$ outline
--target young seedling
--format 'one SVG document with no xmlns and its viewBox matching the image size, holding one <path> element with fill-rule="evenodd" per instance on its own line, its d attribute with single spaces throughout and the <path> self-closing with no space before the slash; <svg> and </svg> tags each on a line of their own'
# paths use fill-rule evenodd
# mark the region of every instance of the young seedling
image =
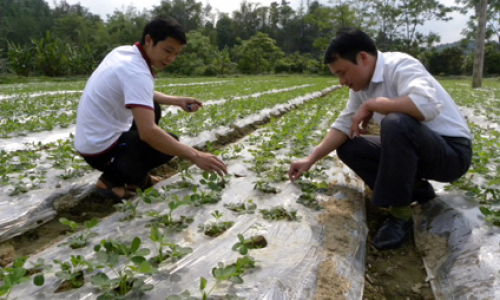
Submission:
<svg viewBox="0 0 500 300">
<path fill-rule="evenodd" d="M 153 265 L 157 265 L 169 258 L 173 261 L 180 259 L 186 255 L 192 252 L 192 248 L 185 247 L 180 247 L 177 245 L 168 241 L 167 237 L 165 235 L 161 234 L 159 228 L 154 225 L 151 228 L 151 233 L 149 238 L 155 243 L 158 255 L 154 257 L 149 260 Z M 168 247 L 170 249 L 164 252 L 164 247 Z"/>
<path fill-rule="evenodd" d="M 255 181 L 254 189 L 255 189 L 267 194 L 276 194 L 280 192 L 279 188 L 273 187 L 268 181 L 264 181 L 260 180 L 256 182 Z"/>
<path fill-rule="evenodd" d="M 25 282 L 30 280 L 29 276 L 27 275 L 27 271 L 24 267 L 27 257 L 18 257 L 13 262 L 12 267 L 8 267 L 4 268 L 0 267 L 0 281 L 3 283 L 0 287 L 0 297 L 5 296 L 5 297 L 1 299 L 7 300 L 8 299 L 13 288 L 18 285 Z M 33 279 L 33 283 L 37 286 L 42 286 L 45 282 L 43 274 L 37 274 Z"/>
<path fill-rule="evenodd" d="M 239 214 L 253 214 L 257 208 L 257 205 L 250 199 L 249 201 L 248 199 L 248 204 L 242 203 L 232 203 L 224 204 L 224 207 Z"/>
<path fill-rule="evenodd" d="M 84 222 L 84 229 L 82 233 L 76 233 L 78 228 L 80 225 L 73 221 L 69 220 L 65 218 L 60 218 L 59 220 L 61 223 L 70 227 L 73 235 L 68 238 L 66 242 L 60 244 L 59 246 L 63 246 L 68 245 L 73 249 L 84 248 L 87 244 L 88 240 L 92 237 L 97 235 L 97 233 L 91 231 L 91 229 L 97 226 L 99 222 L 95 217 L 90 220 Z"/>
<path fill-rule="evenodd" d="M 153 187 L 151 187 L 147 189 L 143 191 L 144 190 L 138 189 L 136 190 L 138 197 L 148 204 L 157 203 L 165 201 L 166 197 L 159 192 L 161 191 L 159 191 Z"/>
<path fill-rule="evenodd" d="M 310 193 L 305 193 L 301 195 L 298 198 L 296 202 L 305 206 L 311 209 L 316 210 L 321 210 L 322 208 L 317 199 L 315 195 Z"/>
<path fill-rule="evenodd" d="M 232 250 L 237 251 L 241 254 L 244 255 L 248 254 L 248 250 L 251 249 L 258 249 L 263 248 L 267 246 L 267 241 L 264 237 L 260 235 L 256 236 L 252 236 L 249 240 L 245 240 L 243 234 L 239 234 L 237 235 L 239 242 L 233 245 Z"/>
<path fill-rule="evenodd" d="M 124 217 L 119 220 L 121 221 L 127 221 L 132 220 L 136 218 L 141 218 L 142 216 L 137 210 L 138 204 L 139 206 L 139 201 L 132 201 L 122 200 L 122 203 L 118 203 L 114 205 L 115 209 L 119 212 L 120 212 L 126 215 Z"/>
<path fill-rule="evenodd" d="M 217 210 L 211 214 L 215 219 L 215 222 L 211 222 L 207 224 L 200 224 L 199 227 L 200 231 L 203 231 L 205 235 L 209 236 L 214 237 L 218 236 L 225 232 L 228 229 L 233 226 L 234 222 L 230 221 L 226 222 L 219 222 L 219 220 L 223 215 Z"/>
<path fill-rule="evenodd" d="M 204 277 L 200 277 L 200 282 L 199 287 L 202 300 L 210 300 L 209 296 L 218 285 L 225 281 L 229 281 L 233 283 L 240 284 L 244 282 L 241 277 L 246 270 L 255 267 L 255 260 L 251 257 L 245 256 L 237 259 L 236 263 L 226 266 L 222 262 L 218 262 L 218 266 L 212 269 L 212 275 L 215 277 L 216 281 L 210 290 L 206 291 L 207 285 L 207 281 Z M 179 295 L 172 295 L 167 297 L 166 300 L 197 300 L 200 298 L 191 297 L 191 294 L 187 290 Z M 241 300 L 236 295 L 226 294 L 223 298 L 217 297 L 217 299 L 228 300 Z"/>
<path fill-rule="evenodd" d="M 216 282 L 212 288 L 207 292 L 205 292 L 206 285 L 207 281 L 202 276 L 200 279 L 200 289 L 202 293 L 202 298 L 203 300 L 207 299 L 211 292 L 222 282 L 227 280 L 233 283 L 240 284 L 244 282 L 241 277 L 247 269 L 254 268 L 255 266 L 255 261 L 252 257 L 248 256 L 244 256 L 237 259 L 236 263 L 231 264 L 226 266 L 221 262 L 218 263 L 218 266 L 212 269 L 212 274 L 215 278 Z"/>
<path fill-rule="evenodd" d="M 480 209 L 481 213 L 485 216 L 485 220 L 490 223 L 497 226 L 500 226 L 500 210 L 495 210 L 487 208 L 488 207 L 481 206 Z"/>
<path fill-rule="evenodd" d="M 228 182 L 230 178 L 230 175 L 224 176 L 225 177 L 220 177 L 215 173 L 210 173 L 204 170 L 203 175 L 203 179 L 200 180 L 200 183 L 206 186 L 211 190 L 217 192 L 219 192 L 223 190 Z"/>
<path fill-rule="evenodd" d="M 31 267 L 29 268 L 27 268 L 27 272 L 26 274 L 27 276 L 31 276 L 37 274 L 39 274 L 43 272 L 47 272 L 51 270 L 52 266 L 52 265 L 47 263 L 43 258 L 38 258 L 37 261 L 33 262 L 30 262 Z"/>
<path fill-rule="evenodd" d="M 186 205 L 191 203 L 191 196 L 185 196 L 181 201 L 176 194 L 174 194 L 171 201 L 168 204 L 170 210 L 169 210 L 168 214 L 160 216 L 153 220 L 152 221 L 152 225 L 160 226 L 171 229 L 176 230 L 180 230 L 186 227 L 193 222 L 193 218 L 188 217 L 184 216 L 180 216 L 180 220 L 174 220 L 173 215 L 172 217 L 173 212 L 181 206 Z"/>
<path fill-rule="evenodd" d="M 111 279 L 105 274 L 101 272 L 96 274 L 91 277 L 91 283 L 105 292 L 96 299 L 98 300 L 119 299 L 123 299 L 123 296 L 131 292 L 136 292 L 143 293 L 154 288 L 154 286 L 149 284 L 145 284 L 143 274 L 149 275 L 156 272 L 156 269 L 149 263 L 145 257 L 150 254 L 150 250 L 146 248 L 140 248 L 141 242 L 140 238 L 135 237 L 130 246 L 121 242 L 110 240 L 104 240 L 93 248 L 97 257 L 97 262 L 110 268 L 118 277 Z M 125 264 L 120 269 L 120 256 L 124 256 L 125 260 Z"/>
<path fill-rule="evenodd" d="M 295 221 L 300 221 L 301 217 L 297 215 L 297 210 L 289 211 L 282 207 L 274 207 L 274 208 L 267 210 L 269 209 L 263 209 L 259 211 L 262 213 L 264 219 L 269 220 L 273 220 L 280 221 L 278 220 Z"/>
<path fill-rule="evenodd" d="M 84 271 L 91 272 L 97 267 L 94 262 L 85 260 L 83 256 L 79 255 L 75 256 L 71 254 L 71 261 L 66 261 L 54 260 L 53 263 L 60 265 L 60 270 L 54 274 L 59 279 L 64 281 L 60 286 L 56 292 L 61 292 L 69 288 L 79 288 L 85 284 L 84 275 Z M 69 284 L 69 287 L 65 286 Z"/>
</svg>

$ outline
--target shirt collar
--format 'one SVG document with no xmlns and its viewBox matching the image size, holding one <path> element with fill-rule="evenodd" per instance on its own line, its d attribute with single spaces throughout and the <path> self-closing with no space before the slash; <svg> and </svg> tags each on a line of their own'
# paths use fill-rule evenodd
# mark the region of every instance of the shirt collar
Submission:
<svg viewBox="0 0 500 300">
<path fill-rule="evenodd" d="M 379 83 L 384 81 L 383 74 L 385 62 L 385 60 L 382 52 L 378 51 L 376 64 L 374 72 L 372 77 L 371 82 L 375 83 Z"/>
<path fill-rule="evenodd" d="M 136 42 L 135 45 L 139 50 L 142 56 L 146 62 L 150 70 L 153 77 L 156 77 L 156 75 L 153 70 L 151 66 L 152 64 L 143 47 L 139 42 Z"/>
</svg>

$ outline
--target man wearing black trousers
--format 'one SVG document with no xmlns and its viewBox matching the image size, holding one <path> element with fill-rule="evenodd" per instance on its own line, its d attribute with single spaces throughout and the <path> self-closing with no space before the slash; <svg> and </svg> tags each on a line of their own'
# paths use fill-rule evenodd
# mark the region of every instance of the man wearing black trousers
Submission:
<svg viewBox="0 0 500 300">
<path fill-rule="evenodd" d="M 162 70 L 172 63 L 181 52 L 187 42 L 185 34 L 178 22 L 171 18 L 158 18 L 148 23 L 145 27 L 140 41 L 134 45 L 117 47 L 105 57 L 88 81 L 78 106 L 74 146 L 88 164 L 103 172 L 96 184 L 96 192 L 117 202 L 132 197 L 136 188 L 146 188 L 161 180 L 149 174 L 150 170 L 167 162 L 174 156 L 185 158 L 202 169 L 222 175 L 228 172 L 225 163 L 212 154 L 199 151 L 178 141 L 177 137 L 162 130 L 158 125 L 161 115 L 160 105 L 175 105 L 188 112 L 194 112 L 204 105 L 198 100 L 193 98 L 167 95 L 154 90 L 155 69 Z"/>
<path fill-rule="evenodd" d="M 307 157 L 292 163 L 288 174 L 292 181 L 296 180 L 316 162 L 331 152 L 337 150 L 338 157 L 347 165 L 356 172 L 373 191 L 372 202 L 376 206 L 389 208 L 390 215 L 373 238 L 372 243 L 378 250 L 399 248 L 407 238 L 412 225 L 410 204 L 415 201 L 425 202 L 435 197 L 435 193 L 428 179 L 444 182 L 450 182 L 456 180 L 464 174 L 470 166 L 472 153 L 470 129 L 454 101 L 438 82 L 432 77 L 418 60 L 404 53 L 377 51 L 375 44 L 364 32 L 353 28 L 344 28 L 339 31 L 325 52 L 324 61 L 328 66 L 332 74 L 337 75 L 341 84 L 350 88 L 349 100 L 346 107 L 331 127 L 330 131 L 313 153 Z M 380 126 L 380 136 L 367 136 L 365 128 L 372 117 Z"/>
</svg>

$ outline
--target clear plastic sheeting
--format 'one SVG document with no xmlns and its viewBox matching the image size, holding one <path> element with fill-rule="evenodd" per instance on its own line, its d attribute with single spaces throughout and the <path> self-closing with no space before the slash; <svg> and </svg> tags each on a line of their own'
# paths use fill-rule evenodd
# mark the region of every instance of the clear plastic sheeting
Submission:
<svg viewBox="0 0 500 300">
<path fill-rule="evenodd" d="M 455 300 L 476 299 L 487 300 L 500 299 L 500 261 L 499 257 L 500 249 L 500 229 L 485 221 L 479 209 L 478 201 L 463 196 L 463 194 L 439 193 L 437 198 L 422 206 L 422 212 L 415 217 L 415 229 L 417 246 L 425 253 L 424 262 L 428 274 L 428 278 L 437 300 L 451 299 Z"/>
<path fill-rule="evenodd" d="M 68 183 L 63 182 L 61 187 L 54 192 L 53 180 L 48 179 L 51 185 L 47 185 L 40 189 L 34 190 L 22 195 L 14 197 L 7 196 L 6 194 L 0 194 L 0 242 L 21 234 L 53 219 L 56 214 L 56 208 L 54 208 L 54 201 L 63 197 L 71 197 L 73 201 L 77 201 L 89 194 L 92 189 L 93 184 L 97 179 L 99 172 L 92 172 L 76 181 L 74 180 Z M 208 142 L 216 142 L 219 138 L 238 130 L 238 126 L 246 126 L 255 123 L 260 123 L 264 118 L 268 117 L 277 112 L 281 113 L 288 109 L 289 110 L 295 106 L 325 95 L 341 87 L 339 86 L 333 86 L 320 91 L 312 93 L 296 98 L 290 100 L 288 104 L 281 104 L 272 109 L 268 109 L 240 120 L 236 126 L 225 126 L 210 132 L 205 131 L 195 138 L 187 138 L 181 137 L 181 141 L 189 145 L 196 147 L 202 147 Z M 58 130 L 51 132 L 34 134 L 29 136 L 33 139 L 28 141 L 25 137 L 9 139 L 8 143 L 0 144 L 0 149 L 22 149 L 22 145 L 28 143 L 58 139 L 64 136 L 68 136 L 70 132 L 75 127 Z"/>
<path fill-rule="evenodd" d="M 301 193 L 299 187 L 288 181 L 275 185 L 281 191 L 277 194 L 265 194 L 254 189 L 254 182 L 258 180 L 255 174 L 248 170 L 244 161 L 252 158 L 247 151 L 242 158 L 229 165 L 229 174 L 248 174 L 244 177 L 233 176 L 223 192 L 221 201 L 216 204 L 193 207 L 182 206 L 172 214 L 175 220 L 183 216 L 194 216 L 194 222 L 181 232 L 169 235 L 169 239 L 180 246 L 193 248 L 193 252 L 175 263 L 168 262 L 160 264 L 157 273 L 147 279 L 146 283 L 153 284 L 155 288 L 142 296 L 130 295 L 127 299 L 149 299 L 162 300 L 171 295 L 179 294 L 188 289 L 192 296 L 202 298 L 198 289 L 200 277 L 207 278 L 209 290 L 216 281 L 210 272 L 220 261 L 227 265 L 235 262 L 241 255 L 231 248 L 238 240 L 236 235 L 241 234 L 246 238 L 261 234 L 267 241 L 267 247 L 250 250 L 249 254 L 256 259 L 256 268 L 246 271 L 242 276 L 244 284 L 232 284 L 224 282 L 211 292 L 211 297 L 233 294 L 243 299 L 295 300 L 314 299 L 317 287 L 319 265 L 331 259 L 336 267 L 328 271 L 338 275 L 339 281 L 345 282 L 340 291 L 344 299 L 362 299 L 364 283 L 364 260 L 367 229 L 361 191 L 363 184 L 345 167 L 332 164 L 324 173 L 330 174 L 329 180 L 345 187 L 333 193 L 322 194 L 318 201 L 333 201 L 341 204 L 350 201 L 357 202 L 360 209 L 345 212 L 346 218 L 353 221 L 347 228 L 330 228 L 319 221 L 324 211 L 316 211 L 295 202 Z M 72 255 L 82 255 L 88 259 L 93 257 L 93 246 L 103 239 L 111 238 L 129 242 L 136 236 L 141 238 L 144 247 L 155 249 L 147 237 L 150 231 L 147 225 L 152 218 L 145 216 L 121 223 L 124 214 L 116 213 L 100 223 L 94 230 L 99 235 L 92 238 L 87 247 L 70 251 Z M 86 282 L 83 287 L 62 293 L 53 293 L 62 282 L 49 273 L 42 288 L 26 283 L 14 289 L 11 298 L 19 297 L 24 300 L 37 299 L 95 299 L 101 293 L 89 283 L 92 274 L 85 274 Z M 234 225 L 218 237 L 208 237 L 198 230 L 198 226 L 215 220 L 211 215 L 216 209 L 223 213 L 222 221 L 233 221 Z M 281 206 L 288 210 L 296 210 L 301 221 L 266 221 L 258 210 L 271 208 Z M 68 246 L 60 247 L 54 246 L 30 258 L 30 262 L 42 258 L 50 262 L 54 259 L 69 260 Z M 226 209 L 223 205 L 229 203 L 245 203 L 251 199 L 258 207 L 254 214 L 239 215 Z M 325 248 L 329 231 L 339 231 L 344 229 L 347 233 L 344 238 L 352 247 L 346 248 L 339 242 L 335 250 Z M 137 208 L 140 214 L 153 209 L 163 214 L 169 212 L 168 203 L 157 203 L 149 205 L 141 202 Z M 160 191 L 163 186 L 182 180 L 177 175 L 154 186 Z M 192 192 L 191 188 L 166 192 L 167 196 L 175 193 L 180 198 Z M 198 183 L 202 175 L 198 173 L 191 182 Z M 355 191 L 359 197 L 353 199 L 348 191 Z M 114 272 L 108 271 L 108 276 L 115 277 Z"/>
<path fill-rule="evenodd" d="M 75 184 L 56 192 L 49 190 L 42 190 L 32 191 L 20 196 L 12 197 L 7 201 L 0 201 L 0 242 L 2 242 L 39 226 L 53 219 L 56 215 L 57 202 L 77 202 L 88 194 L 94 188 L 88 183 L 86 184 Z M 88 177 L 86 181 L 95 181 L 97 178 L 97 174 Z"/>
</svg>

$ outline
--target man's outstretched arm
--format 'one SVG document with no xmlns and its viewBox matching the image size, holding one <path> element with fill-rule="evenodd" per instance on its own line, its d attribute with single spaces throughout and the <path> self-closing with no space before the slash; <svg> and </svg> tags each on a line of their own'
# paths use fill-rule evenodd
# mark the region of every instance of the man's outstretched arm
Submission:
<svg viewBox="0 0 500 300">
<path fill-rule="evenodd" d="M 138 129 L 140 139 L 155 149 L 170 156 L 175 156 L 185 158 L 196 164 L 200 168 L 204 170 L 218 173 L 220 175 L 227 174 L 227 167 L 219 158 L 209 153 L 204 153 L 178 141 L 160 128 L 154 121 L 154 111 L 143 107 L 133 107 L 132 110 L 134 119 Z"/>
<path fill-rule="evenodd" d="M 204 106 L 202 102 L 194 98 L 189 97 L 175 96 L 167 95 L 161 92 L 155 91 L 154 94 L 154 101 L 162 105 L 175 105 L 181 107 L 184 111 L 193 112 Z"/>
<path fill-rule="evenodd" d="M 298 179 L 302 174 L 310 169 L 312 165 L 330 153 L 338 148 L 344 143 L 348 140 L 348 136 L 342 132 L 336 129 L 331 129 L 322 141 L 311 154 L 307 157 L 297 161 L 293 162 L 290 167 L 288 175 L 292 182 Z"/>
</svg>

